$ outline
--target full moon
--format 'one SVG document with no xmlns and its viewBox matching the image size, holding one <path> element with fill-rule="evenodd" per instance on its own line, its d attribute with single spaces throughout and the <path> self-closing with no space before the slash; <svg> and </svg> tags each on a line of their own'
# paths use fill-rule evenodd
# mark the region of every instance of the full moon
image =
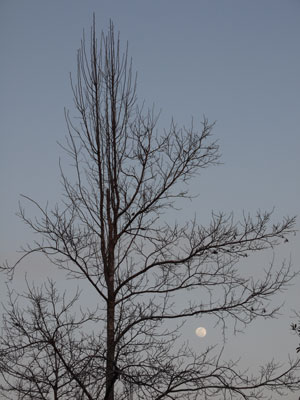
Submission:
<svg viewBox="0 0 300 400">
<path fill-rule="evenodd" d="M 203 338 L 201 337 L 205 337 L 207 332 L 205 328 L 203 327 L 198 327 L 195 332 L 197 336 Z"/>
</svg>

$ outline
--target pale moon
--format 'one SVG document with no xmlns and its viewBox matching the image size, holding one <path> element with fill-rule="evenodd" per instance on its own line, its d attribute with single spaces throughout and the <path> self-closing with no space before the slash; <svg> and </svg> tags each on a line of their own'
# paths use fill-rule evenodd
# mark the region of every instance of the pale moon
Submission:
<svg viewBox="0 0 300 400">
<path fill-rule="evenodd" d="M 195 332 L 197 336 L 202 338 L 205 337 L 207 332 L 205 328 L 203 327 L 198 327 Z"/>
</svg>

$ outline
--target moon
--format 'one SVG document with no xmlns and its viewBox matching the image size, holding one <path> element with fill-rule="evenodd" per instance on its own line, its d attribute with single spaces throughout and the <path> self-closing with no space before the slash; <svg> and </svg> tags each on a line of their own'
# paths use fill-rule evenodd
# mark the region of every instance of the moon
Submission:
<svg viewBox="0 0 300 400">
<path fill-rule="evenodd" d="M 203 327 L 198 327 L 195 331 L 195 332 L 197 336 L 202 338 L 205 337 L 207 332 L 205 328 Z"/>
</svg>

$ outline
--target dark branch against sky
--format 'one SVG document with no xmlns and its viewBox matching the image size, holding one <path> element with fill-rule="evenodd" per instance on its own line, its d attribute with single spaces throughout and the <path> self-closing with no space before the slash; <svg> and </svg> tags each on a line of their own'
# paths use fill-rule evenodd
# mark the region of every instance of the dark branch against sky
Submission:
<svg viewBox="0 0 300 400">
<path fill-rule="evenodd" d="M 275 208 L 275 216 L 299 214 L 299 82 L 300 58 L 298 48 L 300 7 L 298 2 L 271 1 L 242 3 L 238 1 L 219 2 L 193 1 L 186 4 L 180 1 L 115 3 L 91 1 L 88 6 L 78 1 L 41 3 L 37 1 L 3 1 L 0 7 L 0 46 L 3 57 L 0 104 L 1 116 L 1 222 L 1 251 L 5 258 L 15 257 L 15 248 L 28 241 L 28 232 L 15 217 L 19 193 L 28 194 L 42 203 L 57 201 L 61 190 L 57 182 L 59 172 L 57 161 L 61 153 L 56 144 L 66 133 L 63 112 L 64 105 L 72 110 L 68 73 L 75 64 L 75 54 L 84 26 L 88 29 L 93 11 L 95 11 L 99 30 L 107 28 L 110 17 L 127 40 L 139 78 L 138 95 L 158 110 L 162 109 L 160 124 L 164 127 L 173 114 L 177 122 L 188 123 L 192 114 L 199 123 L 204 113 L 210 120 L 218 120 L 213 133 L 219 139 L 224 165 L 202 173 L 195 181 L 193 192 L 200 195 L 184 210 L 190 218 L 195 212 L 203 222 L 207 222 L 211 210 L 234 211 L 240 216 L 245 211 Z M 277 302 L 287 301 L 283 316 L 266 328 L 263 322 L 256 324 L 251 332 L 256 350 L 247 353 L 253 361 L 265 347 L 271 355 L 273 346 L 279 349 L 279 354 L 282 358 L 296 347 L 288 331 L 291 312 L 298 304 L 298 287 L 293 287 Z M 295 236 L 277 254 L 276 262 L 291 255 L 295 266 L 300 262 L 298 240 Z M 269 254 L 265 257 L 255 259 L 249 264 L 256 272 L 273 256 Z M 185 328 L 185 335 L 199 345 L 193 336 L 197 321 Z M 39 277 L 38 265 L 32 263 L 28 273 Z M 243 338 L 234 339 L 234 349 L 243 349 Z M 273 340 L 270 345 L 268 338 L 271 333 Z"/>
</svg>

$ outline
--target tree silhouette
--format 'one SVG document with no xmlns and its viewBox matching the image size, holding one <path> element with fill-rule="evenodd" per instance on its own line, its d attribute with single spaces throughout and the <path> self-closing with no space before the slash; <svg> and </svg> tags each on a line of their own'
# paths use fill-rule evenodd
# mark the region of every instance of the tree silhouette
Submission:
<svg viewBox="0 0 300 400">
<path fill-rule="evenodd" d="M 188 198 L 191 179 L 204 169 L 219 162 L 218 144 L 211 137 L 213 126 L 205 118 L 199 130 L 192 126 L 179 128 L 173 120 L 168 130 L 157 132 L 157 115 L 137 105 L 136 80 L 126 46 L 124 54 L 111 22 L 107 33 L 97 39 L 94 21 L 88 46 L 84 36 L 77 57 L 77 79 L 71 81 L 77 115 L 74 119 L 65 111 L 68 135 L 64 149 L 74 164 L 75 178 L 70 180 L 61 168 L 62 183 L 64 190 L 63 204 L 51 210 L 24 196 L 38 208 L 39 216 L 31 219 L 20 206 L 20 216 L 41 239 L 25 248 L 22 258 L 13 266 L 6 264 L 2 268 L 12 275 L 19 262 L 29 255 L 39 252 L 80 286 L 83 281 L 90 287 L 88 292 L 85 286 L 72 297 L 69 292 L 59 293 L 54 282 L 49 280 L 42 287 L 28 286 L 27 294 L 20 296 L 10 291 L 0 346 L 1 394 L 5 398 L 34 399 L 174 399 L 260 399 L 266 391 L 296 390 L 300 384 L 293 374 L 299 365 L 293 361 L 284 370 L 273 362 L 261 369 L 257 376 L 250 376 L 239 368 L 236 362 L 223 360 L 222 351 L 215 347 L 209 347 L 199 354 L 181 340 L 180 327 L 184 320 L 210 314 L 224 327 L 231 318 L 237 330 L 245 328 L 256 318 L 272 318 L 279 309 L 270 306 L 270 300 L 274 294 L 284 289 L 294 276 L 289 265 L 283 264 L 277 271 L 273 265 L 257 280 L 242 275 L 238 263 L 252 253 L 276 246 L 294 231 L 295 219 L 287 217 L 280 223 L 271 224 L 271 212 L 259 212 L 253 217 L 246 215 L 238 222 L 232 214 L 213 213 L 208 227 L 198 224 L 196 218 L 182 225 L 164 222 L 165 213 L 176 206 L 176 200 Z M 94 309 L 80 307 L 82 295 L 91 296 L 91 290 L 97 300 Z"/>
<path fill-rule="evenodd" d="M 293 323 L 291 324 L 291 328 L 300 338 L 300 323 L 296 324 L 298 323 Z M 299 353 L 300 351 L 300 345 L 296 348 L 296 352 Z M 299 318 L 299 314 L 295 315 Z"/>
</svg>

